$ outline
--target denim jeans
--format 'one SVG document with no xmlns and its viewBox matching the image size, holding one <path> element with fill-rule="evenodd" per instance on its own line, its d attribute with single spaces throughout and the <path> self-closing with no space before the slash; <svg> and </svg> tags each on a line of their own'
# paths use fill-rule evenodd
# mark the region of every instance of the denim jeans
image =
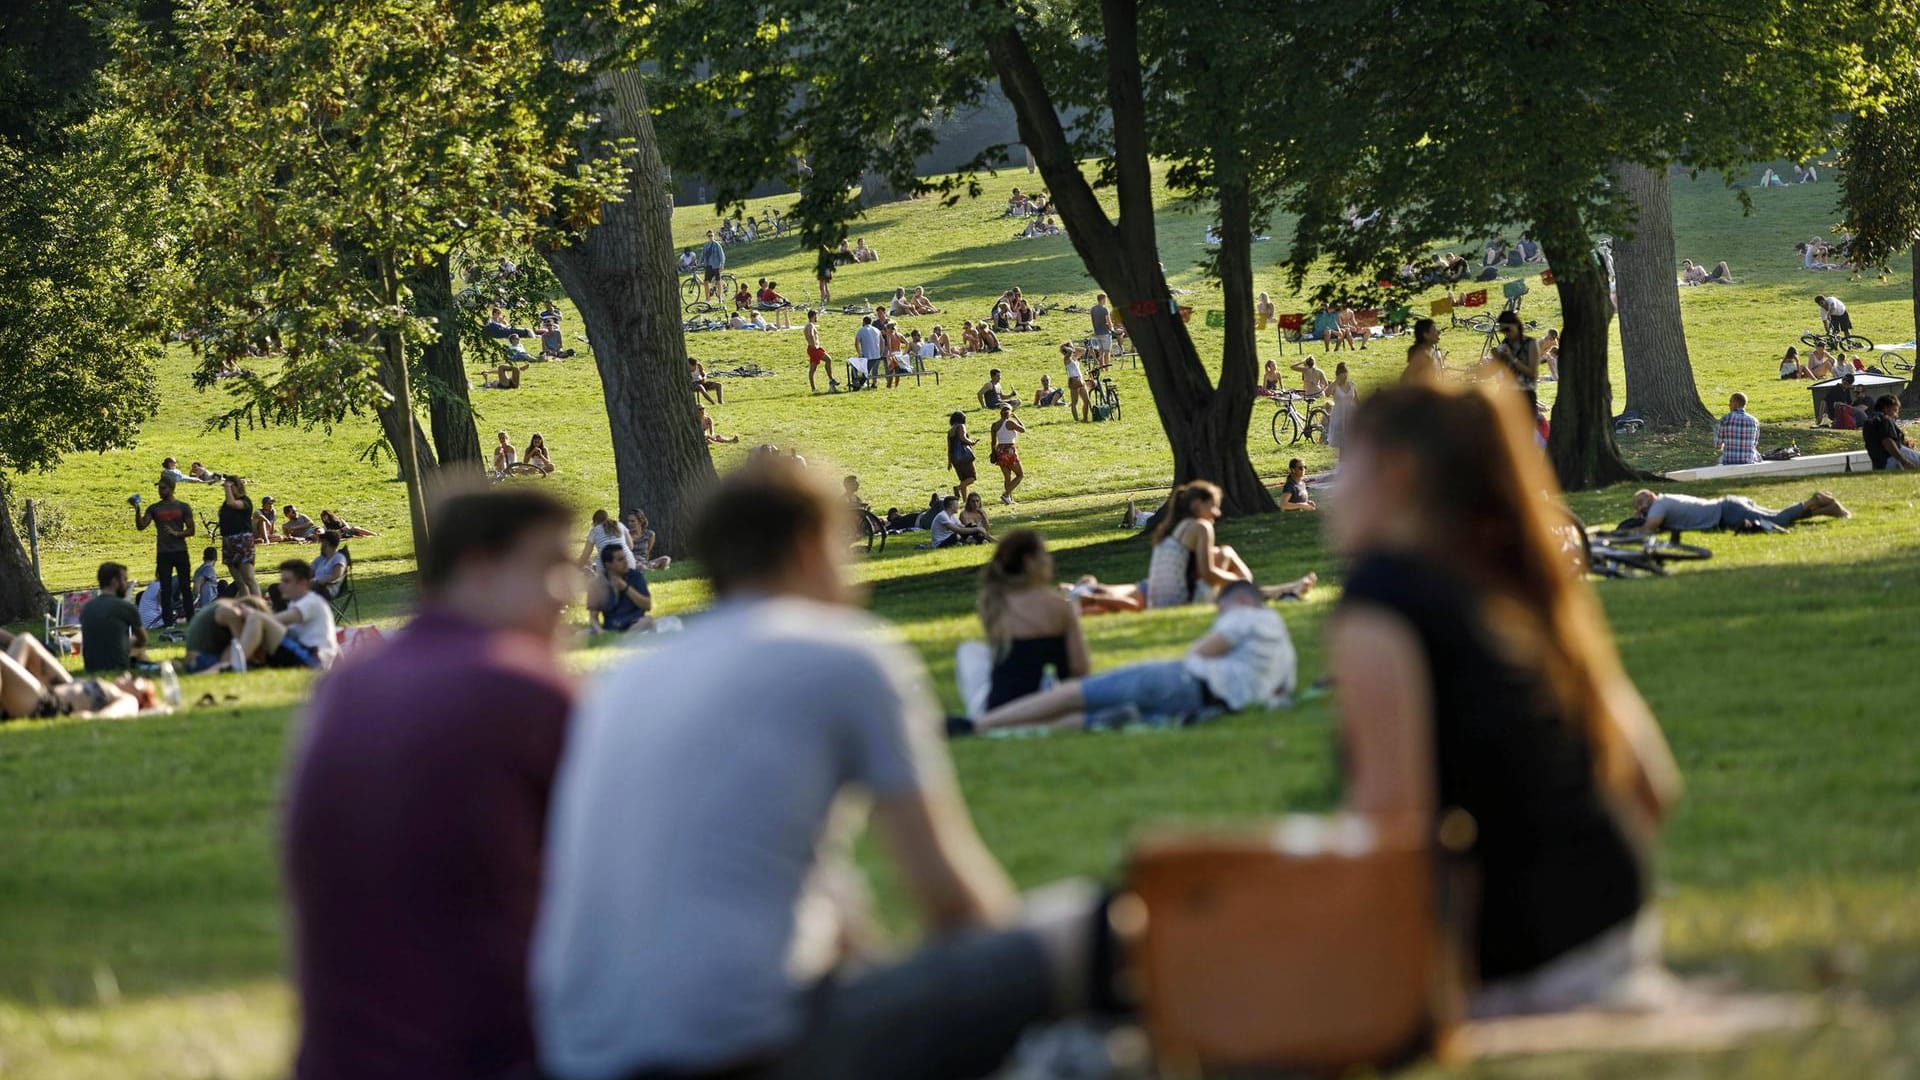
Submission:
<svg viewBox="0 0 1920 1080">
<path fill-rule="evenodd" d="M 1186 671 L 1184 661 L 1174 660 L 1135 664 L 1087 677 L 1082 683 L 1083 710 L 1089 717 L 1130 704 L 1146 717 L 1187 715 L 1201 711 L 1208 703 L 1201 683 Z"/>
<path fill-rule="evenodd" d="M 1742 496 L 1730 496 L 1723 502 L 1721 524 L 1724 529 L 1735 530 L 1751 527 L 1754 522 L 1763 521 L 1782 528 L 1788 527 L 1806 515 L 1808 511 L 1804 503 L 1796 503 L 1782 510 L 1774 511 L 1760 507 L 1749 498 Z"/>
</svg>

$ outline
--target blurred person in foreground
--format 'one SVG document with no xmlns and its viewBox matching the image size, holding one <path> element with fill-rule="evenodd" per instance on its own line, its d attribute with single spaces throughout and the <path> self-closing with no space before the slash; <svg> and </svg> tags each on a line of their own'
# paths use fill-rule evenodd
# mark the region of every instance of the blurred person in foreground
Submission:
<svg viewBox="0 0 1920 1080">
<path fill-rule="evenodd" d="M 977 836 L 941 740 L 941 718 L 920 661 L 853 605 L 843 577 L 845 501 L 788 460 L 761 457 L 720 481 L 697 518 L 692 545 L 718 596 L 712 611 L 670 642 L 606 672 L 585 696 L 573 723 L 556 793 L 532 977 L 542 1068 L 557 1080 L 645 1077 L 974 1077 L 992 1073 L 1030 1025 L 1083 1007 L 1113 956 L 1095 898 L 1083 886 L 1059 886 L 1022 907 L 1007 877 Z M 850 863 L 850 845 L 868 801 L 882 841 L 934 940 L 903 960 L 858 967 L 863 893 Z"/>
<path fill-rule="evenodd" d="M 1342 470 L 1343 495 L 1331 513 L 1329 538 L 1353 562 L 1329 640 L 1347 762 L 1348 807 L 1437 835 L 1464 854 L 1478 875 L 1477 988 L 1471 1004 L 1477 1015 L 1543 1012 L 1593 1005 L 1658 1007 L 1672 991 L 1659 959 L 1659 928 L 1650 915 L 1652 845 L 1680 790 L 1678 771 L 1654 718 L 1624 670 L 1597 602 L 1554 533 L 1556 486 L 1532 439 L 1522 398 L 1496 390 L 1403 386 L 1379 391 L 1358 411 Z"/>
<path fill-rule="evenodd" d="M 546 496 L 518 490 L 451 497 L 440 507 L 420 569 L 422 610 L 409 625 L 371 655 L 358 656 L 318 684 L 288 779 L 284 858 L 304 1023 L 294 1076 L 347 1080 L 519 1077 L 531 1071 L 534 1049 L 526 992 L 526 960 L 538 896 L 547 805 L 573 693 L 555 654 L 553 639 L 577 578 L 571 566 L 570 512 Z"/>
</svg>

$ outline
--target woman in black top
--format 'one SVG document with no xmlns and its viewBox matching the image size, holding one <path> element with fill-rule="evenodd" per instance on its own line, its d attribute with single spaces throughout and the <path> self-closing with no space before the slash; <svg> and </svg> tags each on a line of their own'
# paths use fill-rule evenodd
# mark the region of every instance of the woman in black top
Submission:
<svg viewBox="0 0 1920 1080">
<path fill-rule="evenodd" d="M 1083 677 L 1090 672 L 1089 653 L 1076 606 L 1054 586 L 1054 562 L 1038 532 L 1020 528 L 1005 535 L 982 571 L 978 594 L 978 609 L 994 661 L 987 707 L 991 709 L 1041 690 L 1045 668 L 1052 667 L 1058 680 Z"/>
<path fill-rule="evenodd" d="M 230 475 L 224 480 L 225 498 L 219 509 L 217 521 L 221 536 L 223 560 L 240 595 L 261 596 L 255 576 L 254 562 L 253 503 L 247 493 L 245 480 Z"/>
<path fill-rule="evenodd" d="M 971 486 L 977 479 L 974 448 L 977 441 L 968 436 L 965 412 L 955 411 L 949 417 L 950 428 L 947 437 L 947 457 L 949 466 L 956 474 L 957 483 L 953 490 L 956 497 L 965 500 Z"/>
<path fill-rule="evenodd" d="M 1623 669 L 1592 594 L 1565 555 L 1552 525 L 1554 486 L 1515 394 L 1406 385 L 1381 391 L 1358 411 L 1329 536 L 1354 561 L 1329 642 L 1348 758 L 1350 807 L 1401 827 L 1432 829 L 1464 852 L 1478 875 L 1476 1011 L 1484 1014 L 1644 1001 L 1665 988 L 1651 922 L 1641 918 L 1650 890 L 1650 845 L 1679 790 L 1678 775 L 1660 730 Z"/>
</svg>

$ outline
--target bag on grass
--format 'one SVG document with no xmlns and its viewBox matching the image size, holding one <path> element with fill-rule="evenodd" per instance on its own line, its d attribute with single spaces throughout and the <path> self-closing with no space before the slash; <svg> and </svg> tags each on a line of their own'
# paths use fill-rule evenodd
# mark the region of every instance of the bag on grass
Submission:
<svg viewBox="0 0 1920 1080">
<path fill-rule="evenodd" d="M 1801 456 L 1801 452 L 1796 445 L 1791 444 L 1765 452 L 1761 457 L 1766 461 L 1788 461 L 1793 460 Z"/>
<path fill-rule="evenodd" d="M 1103 404 L 1094 404 L 1091 409 L 1092 419 L 1097 422 L 1102 422 L 1109 419 L 1110 411 L 1109 407 Z"/>
</svg>

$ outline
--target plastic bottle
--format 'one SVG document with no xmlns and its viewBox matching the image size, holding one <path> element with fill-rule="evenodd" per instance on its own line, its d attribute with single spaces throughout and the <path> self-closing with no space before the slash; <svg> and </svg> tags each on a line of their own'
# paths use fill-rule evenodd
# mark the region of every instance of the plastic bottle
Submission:
<svg viewBox="0 0 1920 1080">
<path fill-rule="evenodd" d="M 158 676 L 163 698 L 168 707 L 178 708 L 182 699 L 180 683 L 173 665 L 170 661 L 164 661 L 160 664 Z"/>
</svg>

